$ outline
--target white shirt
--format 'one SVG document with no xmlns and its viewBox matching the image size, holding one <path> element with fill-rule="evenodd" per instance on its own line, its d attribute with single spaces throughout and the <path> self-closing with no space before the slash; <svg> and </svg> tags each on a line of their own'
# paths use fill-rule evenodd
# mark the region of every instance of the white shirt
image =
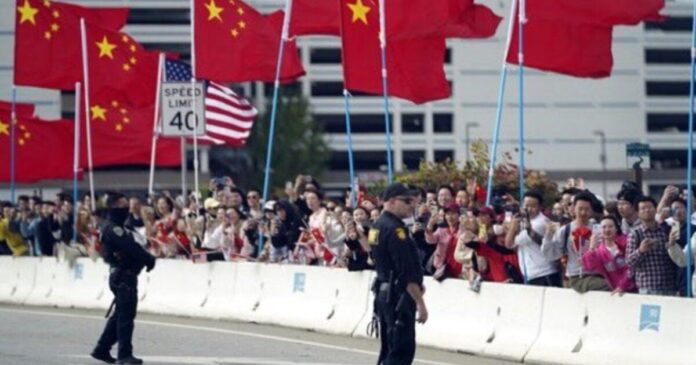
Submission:
<svg viewBox="0 0 696 365">
<path fill-rule="evenodd" d="M 553 274 L 558 272 L 558 268 L 555 262 L 547 259 L 541 251 L 541 244 L 533 241 L 526 230 L 523 230 L 515 237 L 514 246 L 518 247 L 518 256 L 520 268 L 525 276 L 529 280 Z M 532 230 L 543 237 L 546 229 L 548 219 L 542 214 L 538 214 L 535 218 L 531 219 Z"/>
</svg>

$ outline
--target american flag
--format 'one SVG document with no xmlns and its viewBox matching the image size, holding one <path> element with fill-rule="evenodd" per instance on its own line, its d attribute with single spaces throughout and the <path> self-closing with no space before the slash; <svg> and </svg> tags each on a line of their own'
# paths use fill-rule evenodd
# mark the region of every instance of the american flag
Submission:
<svg viewBox="0 0 696 365">
<path fill-rule="evenodd" d="M 206 89 L 205 107 L 206 127 L 206 135 L 197 139 L 203 143 L 224 144 L 232 146 L 244 146 L 248 138 L 258 112 L 255 107 L 228 87 L 214 82 L 208 82 Z M 166 81 L 190 81 L 192 77 L 190 65 L 179 61 L 166 60 L 165 65 Z"/>
</svg>

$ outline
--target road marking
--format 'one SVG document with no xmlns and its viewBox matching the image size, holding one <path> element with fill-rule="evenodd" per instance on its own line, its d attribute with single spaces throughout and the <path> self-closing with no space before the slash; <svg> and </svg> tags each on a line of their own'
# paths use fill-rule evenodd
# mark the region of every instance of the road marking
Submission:
<svg viewBox="0 0 696 365">
<path fill-rule="evenodd" d="M 277 336 L 259 334 L 257 333 L 208 327 L 144 320 L 136 320 L 135 323 L 150 325 L 181 329 L 185 329 L 203 331 L 248 337 L 265 340 L 269 340 L 316 347 L 333 350 L 343 351 L 373 356 L 379 356 L 377 352 L 356 349 L 352 348 L 290 338 Z M 49 312 L 39 310 L 19 309 L 0 308 L 0 312 L 31 314 L 47 316 L 88 319 L 104 321 L 105 317 L 99 316 L 83 315 L 63 313 Z M 415 359 L 416 363 L 432 365 L 454 365 L 456 364 L 441 362 L 419 359 Z"/>
<path fill-rule="evenodd" d="M 276 359 L 260 358 L 238 357 L 204 357 L 182 356 L 141 356 L 145 363 L 162 363 L 188 365 L 217 365 L 221 364 L 238 365 L 300 365 L 350 365 L 352 364 L 338 363 L 312 362 L 302 361 L 300 362 L 286 361 Z M 71 358 L 90 361 L 91 357 L 83 355 L 66 355 Z"/>
</svg>

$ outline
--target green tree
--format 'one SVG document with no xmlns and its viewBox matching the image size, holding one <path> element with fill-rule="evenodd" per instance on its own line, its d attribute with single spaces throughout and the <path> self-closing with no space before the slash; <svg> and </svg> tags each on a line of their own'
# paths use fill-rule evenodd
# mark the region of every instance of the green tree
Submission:
<svg viewBox="0 0 696 365">
<path fill-rule="evenodd" d="M 302 95 L 290 92 L 285 92 L 279 97 L 272 157 L 271 172 L 271 193 L 284 186 L 286 181 L 294 181 L 297 174 L 308 174 L 314 176 L 320 176 L 326 169 L 330 154 L 330 149 L 324 138 L 322 126 L 315 121 L 310 111 L 308 100 Z M 251 182 L 253 187 L 263 188 L 271 110 L 271 101 L 269 100 L 266 110 L 259 118 L 248 141 L 248 151 L 252 160 Z"/>
</svg>

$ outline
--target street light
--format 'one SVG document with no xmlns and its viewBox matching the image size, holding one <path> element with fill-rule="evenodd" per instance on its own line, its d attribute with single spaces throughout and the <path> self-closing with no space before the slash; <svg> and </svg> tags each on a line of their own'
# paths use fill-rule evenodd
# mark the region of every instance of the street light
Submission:
<svg viewBox="0 0 696 365">
<path fill-rule="evenodd" d="M 469 122 L 465 123 L 465 142 L 466 150 L 465 154 L 466 158 L 466 162 L 468 162 L 470 158 L 470 129 L 473 128 L 479 127 L 479 123 L 475 122 Z"/>
<path fill-rule="evenodd" d="M 601 150 L 600 157 L 600 162 L 602 165 L 602 179 L 603 193 L 604 199 L 607 199 L 607 164 L 606 141 L 606 136 L 604 131 L 600 130 L 593 131 L 593 135 L 598 136 L 600 139 Z"/>
</svg>

